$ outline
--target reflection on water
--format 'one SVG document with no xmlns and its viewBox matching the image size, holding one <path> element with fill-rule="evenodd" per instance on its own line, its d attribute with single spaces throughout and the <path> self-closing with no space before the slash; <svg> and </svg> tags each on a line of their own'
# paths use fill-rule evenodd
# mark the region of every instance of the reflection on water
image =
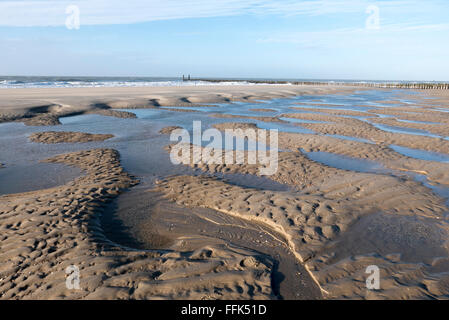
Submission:
<svg viewBox="0 0 449 320">
<path fill-rule="evenodd" d="M 302 127 L 298 125 L 294 125 L 287 123 L 275 123 L 271 122 L 255 121 L 251 121 L 256 124 L 259 128 L 269 130 L 277 130 L 280 132 L 293 133 L 310 134 L 314 134 L 315 132 L 309 129 Z"/>
<path fill-rule="evenodd" d="M 301 148 L 301 152 L 307 155 L 307 157 L 314 161 L 321 163 L 325 165 L 343 170 L 359 172 L 370 173 L 378 173 L 383 172 L 387 173 L 390 170 L 385 169 L 382 165 L 376 162 L 364 159 L 359 159 L 355 158 L 332 153 L 324 152 L 307 152 L 302 149 Z"/>
<path fill-rule="evenodd" d="M 423 150 L 407 148 L 405 147 L 395 145 L 391 145 L 390 148 L 391 148 L 395 151 L 408 157 L 409 157 L 421 160 L 434 161 L 446 163 L 449 163 L 449 155 L 433 152 Z"/>
<path fill-rule="evenodd" d="M 281 117 L 280 119 L 284 121 L 286 121 L 296 123 L 302 123 L 306 124 L 309 123 L 320 124 L 331 123 L 329 122 L 322 121 L 310 120 L 306 120 L 302 119 L 292 118 Z"/>
<path fill-rule="evenodd" d="M 381 130 L 393 133 L 416 135 L 424 136 L 436 138 L 443 138 L 443 137 L 431 133 L 425 130 L 416 129 L 410 128 L 393 126 L 382 124 L 380 124 L 369 122 L 371 124 L 375 127 Z"/>
<path fill-rule="evenodd" d="M 39 163 L 31 163 L 27 165 L 18 165 L 12 164 L 8 165 L 4 168 L 0 169 L 0 195 L 26 192 L 55 187 L 62 185 L 82 175 L 82 173 L 79 169 L 61 164 Z"/>
<path fill-rule="evenodd" d="M 304 105 L 300 104 L 302 105 L 296 105 L 297 108 L 310 109 L 322 109 L 346 111 L 352 111 L 365 112 L 370 109 L 371 109 L 371 107 L 367 107 L 354 105 L 336 106 L 321 105 L 319 106 L 313 104 L 309 105 Z"/>
<path fill-rule="evenodd" d="M 161 107 L 161 109 L 172 110 L 186 110 L 202 112 L 215 112 L 216 107 Z M 143 118 L 140 116 L 135 112 L 134 112 L 139 118 Z M 133 112 L 132 110 L 131 112 Z"/>
<path fill-rule="evenodd" d="M 437 125 L 441 125 L 442 123 L 435 122 L 421 121 L 406 120 L 402 119 L 396 119 L 397 121 L 406 123 L 419 124 L 426 124 Z"/>
<path fill-rule="evenodd" d="M 443 198 L 446 199 L 446 204 L 449 208 L 449 188 L 442 186 L 433 184 L 429 182 L 427 176 L 410 172 L 409 174 L 417 181 L 422 183 L 425 186 L 433 191 L 434 193 Z"/>
</svg>

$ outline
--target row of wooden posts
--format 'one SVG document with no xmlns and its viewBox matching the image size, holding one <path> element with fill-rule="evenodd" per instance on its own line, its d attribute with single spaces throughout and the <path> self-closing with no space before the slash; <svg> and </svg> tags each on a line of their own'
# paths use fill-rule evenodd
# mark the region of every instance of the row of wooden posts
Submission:
<svg viewBox="0 0 449 320">
<path fill-rule="evenodd" d="M 367 82 L 361 83 L 339 82 L 292 82 L 292 84 L 299 85 L 335 85 L 356 86 L 365 87 L 388 88 L 413 89 L 426 89 L 445 90 L 449 90 L 449 83 L 365 83 Z"/>
<path fill-rule="evenodd" d="M 195 79 L 198 80 L 213 82 L 226 82 L 230 81 L 235 82 L 241 81 L 242 82 L 260 84 L 282 84 L 305 85 L 317 85 L 340 86 L 352 86 L 363 87 L 386 88 L 411 89 L 426 89 L 445 90 L 449 90 L 449 83 L 421 83 L 411 82 L 407 83 L 405 82 L 401 83 L 387 82 L 342 82 L 332 81 L 328 82 L 316 81 L 295 81 L 255 80 L 249 80 L 245 81 L 241 80 L 236 80 L 202 79 Z"/>
</svg>

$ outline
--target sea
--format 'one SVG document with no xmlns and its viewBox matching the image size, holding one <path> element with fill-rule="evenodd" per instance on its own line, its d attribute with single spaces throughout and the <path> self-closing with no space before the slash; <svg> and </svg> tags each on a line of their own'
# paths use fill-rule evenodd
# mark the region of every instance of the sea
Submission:
<svg viewBox="0 0 449 320">
<path fill-rule="evenodd" d="M 158 87 L 179 86 L 224 85 L 228 86 L 233 85 L 262 85 L 266 83 L 284 85 L 288 85 L 297 82 L 303 82 L 338 83 L 355 83 L 359 84 L 370 83 L 410 83 L 410 81 L 356 80 L 324 79 L 284 79 L 262 78 L 235 78 L 231 79 L 223 78 L 215 78 L 185 80 L 189 77 L 186 75 L 184 80 L 183 77 L 96 77 L 40 76 L 0 76 L 0 89 L 19 88 L 74 88 L 97 87 Z"/>
</svg>

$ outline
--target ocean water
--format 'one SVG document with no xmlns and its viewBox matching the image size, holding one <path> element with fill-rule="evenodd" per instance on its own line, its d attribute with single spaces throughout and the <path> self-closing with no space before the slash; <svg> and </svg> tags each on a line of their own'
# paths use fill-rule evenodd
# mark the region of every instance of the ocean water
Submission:
<svg viewBox="0 0 449 320">
<path fill-rule="evenodd" d="M 182 77 L 178 78 L 152 77 L 18 77 L 0 76 L 0 89 L 15 88 L 69 88 L 74 87 L 78 88 L 99 87 L 155 87 L 178 86 L 190 86 L 213 85 L 225 85 L 248 84 L 252 84 L 247 82 L 216 82 L 198 81 L 194 80 L 190 81 L 183 81 Z"/>
<path fill-rule="evenodd" d="M 372 84 L 376 84 L 380 85 L 387 84 L 396 84 L 405 83 L 402 81 L 387 81 L 379 80 L 375 81 L 359 80 L 319 79 L 284 79 L 262 78 L 246 79 L 242 78 L 230 79 L 223 79 L 211 78 L 207 80 L 200 80 L 192 78 L 192 81 L 182 81 L 182 75 L 179 77 L 95 77 L 73 76 L 0 76 L 0 89 L 11 88 L 55 88 L 86 87 L 148 87 L 180 86 L 221 85 L 262 85 L 267 82 L 271 84 L 286 85 L 290 85 L 294 82 L 317 82 L 331 84 L 355 84 L 359 85 Z M 323 99 L 322 103 L 327 103 L 328 97 Z M 355 95 L 352 97 L 356 100 L 359 98 Z M 407 103 L 409 101 L 402 101 Z"/>
</svg>

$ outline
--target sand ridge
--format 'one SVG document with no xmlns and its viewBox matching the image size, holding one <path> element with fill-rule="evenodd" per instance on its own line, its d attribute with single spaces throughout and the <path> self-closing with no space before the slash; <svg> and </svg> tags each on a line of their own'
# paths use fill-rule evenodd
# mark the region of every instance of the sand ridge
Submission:
<svg viewBox="0 0 449 320">
<path fill-rule="evenodd" d="M 32 134 L 29 138 L 32 142 L 49 144 L 62 143 L 83 143 L 97 141 L 104 141 L 115 136 L 111 134 L 92 134 L 80 132 L 64 132 L 48 131 L 46 132 L 37 132 Z"/>
<path fill-rule="evenodd" d="M 170 126 L 162 128 L 159 132 L 161 134 L 170 134 L 174 131 L 180 129 L 182 129 L 182 127 L 178 126 Z"/>
</svg>

